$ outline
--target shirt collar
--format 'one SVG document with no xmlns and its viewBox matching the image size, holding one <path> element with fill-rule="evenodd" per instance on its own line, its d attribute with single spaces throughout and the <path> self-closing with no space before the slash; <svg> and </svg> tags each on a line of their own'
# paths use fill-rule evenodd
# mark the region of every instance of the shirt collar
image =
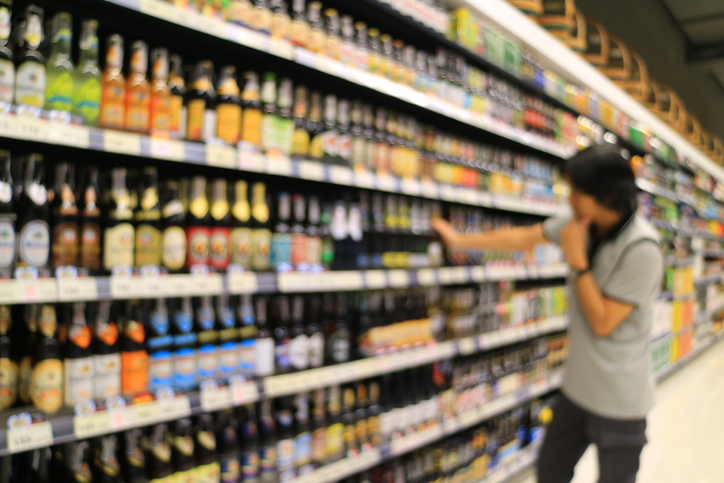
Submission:
<svg viewBox="0 0 724 483">
<path fill-rule="evenodd" d="M 631 223 L 635 216 L 635 212 L 633 212 L 624 215 L 619 222 L 608 230 L 604 235 L 600 236 L 597 235 L 595 225 L 591 224 L 589 228 L 589 234 L 592 239 L 596 239 L 601 242 L 605 241 L 609 241 L 614 239 L 618 237 L 626 228 Z"/>
</svg>

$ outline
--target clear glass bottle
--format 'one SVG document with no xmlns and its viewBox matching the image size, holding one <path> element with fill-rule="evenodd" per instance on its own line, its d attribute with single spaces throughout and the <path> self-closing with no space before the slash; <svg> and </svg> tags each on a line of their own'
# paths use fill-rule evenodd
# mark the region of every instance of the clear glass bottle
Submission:
<svg viewBox="0 0 724 483">
<path fill-rule="evenodd" d="M 45 109 L 66 112 L 70 112 L 73 107 L 72 99 L 74 88 L 74 68 L 71 57 L 72 33 L 72 16 L 66 12 L 60 12 L 53 19 L 52 23 L 53 27 L 50 56 L 47 61 L 46 70 Z"/>
<path fill-rule="evenodd" d="M 94 20 L 83 20 L 79 42 L 80 52 L 79 61 L 74 73 L 73 92 L 73 114 L 81 117 L 86 126 L 97 126 L 99 121 L 101 94 L 101 72 L 98 65 L 98 54 L 99 44 L 97 34 L 98 22 Z"/>
</svg>

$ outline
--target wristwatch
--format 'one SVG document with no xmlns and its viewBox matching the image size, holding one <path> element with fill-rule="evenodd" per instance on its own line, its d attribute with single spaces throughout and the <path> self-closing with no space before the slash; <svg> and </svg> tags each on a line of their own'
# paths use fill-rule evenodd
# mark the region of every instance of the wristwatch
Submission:
<svg viewBox="0 0 724 483">
<path fill-rule="evenodd" d="M 580 270 L 574 270 L 573 272 L 573 276 L 574 280 L 576 280 L 583 275 L 591 271 L 591 269 L 589 266 L 588 268 Z"/>
</svg>

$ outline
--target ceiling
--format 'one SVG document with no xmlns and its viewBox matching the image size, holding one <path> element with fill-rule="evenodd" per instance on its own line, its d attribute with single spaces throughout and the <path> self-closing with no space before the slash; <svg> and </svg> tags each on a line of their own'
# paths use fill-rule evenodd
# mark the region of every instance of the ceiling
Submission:
<svg viewBox="0 0 724 483">
<path fill-rule="evenodd" d="M 689 112 L 699 119 L 703 128 L 724 139 L 724 0 L 576 0 L 576 5 L 586 16 L 602 23 L 610 33 L 618 37 L 631 49 L 639 53 L 646 62 L 650 76 L 658 82 L 670 87 L 679 95 Z"/>
</svg>

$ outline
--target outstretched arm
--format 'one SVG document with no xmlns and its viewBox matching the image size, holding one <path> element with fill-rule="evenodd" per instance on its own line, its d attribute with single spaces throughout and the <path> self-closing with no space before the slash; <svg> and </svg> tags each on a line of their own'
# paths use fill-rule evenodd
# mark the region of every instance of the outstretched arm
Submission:
<svg viewBox="0 0 724 483">
<path fill-rule="evenodd" d="M 434 219 L 431 223 L 432 228 L 438 232 L 446 246 L 453 249 L 484 249 L 514 251 L 528 250 L 540 244 L 548 243 L 544 235 L 542 224 L 523 227 L 515 227 L 475 234 L 463 234 L 456 232 L 450 223 L 441 219 Z"/>
</svg>

